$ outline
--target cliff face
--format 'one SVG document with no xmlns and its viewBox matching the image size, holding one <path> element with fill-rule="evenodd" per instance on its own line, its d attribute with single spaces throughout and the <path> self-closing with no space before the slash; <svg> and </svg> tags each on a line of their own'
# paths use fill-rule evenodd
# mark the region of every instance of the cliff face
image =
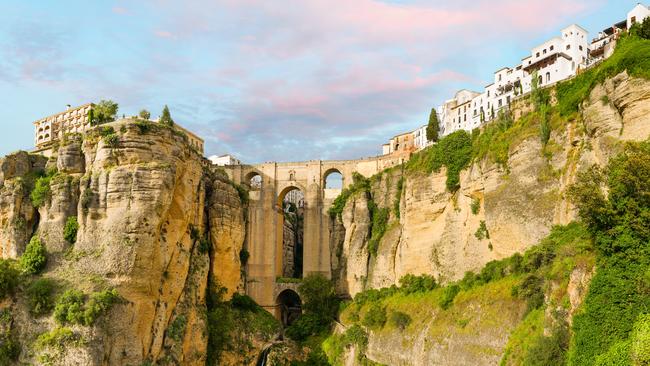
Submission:
<svg viewBox="0 0 650 366">
<path fill-rule="evenodd" d="M 44 276 L 55 280 L 65 288 L 75 288 L 85 293 L 110 288 L 116 289 L 122 299 L 93 327 L 74 326 L 73 331 L 82 335 L 85 340 L 55 351 L 55 364 L 140 364 L 148 360 L 171 364 L 204 365 L 207 347 L 206 290 L 209 274 L 230 294 L 242 288 L 239 254 L 243 246 L 245 229 L 244 208 L 236 189 L 225 178 L 204 169 L 201 156 L 192 149 L 181 133 L 153 124 L 140 125 L 129 122 L 116 122 L 107 126 L 85 136 L 82 143 L 80 139 L 65 141 L 59 149 L 56 160 L 47 165 L 58 167 L 58 172 L 50 179 L 48 199 L 39 208 L 37 214 L 29 200 L 29 194 L 21 180 L 46 167 L 44 159 L 23 153 L 10 156 L 0 162 L 0 214 L 1 224 L 14 229 L 1 231 L 2 258 L 17 258 L 32 235 L 38 236 L 48 252 L 48 264 Z M 20 298 L 10 308 L 17 318 L 16 327 L 22 345 L 29 345 L 36 335 L 54 328 L 53 319 L 34 319 L 28 315 Z M 79 226 L 75 244 L 68 243 L 64 238 L 65 222 L 76 215 Z M 21 363 L 43 356 L 44 350 L 22 347 Z"/>
<path fill-rule="evenodd" d="M 631 78 L 623 73 L 596 87 L 582 107 L 579 118 L 566 123 L 553 132 L 549 143 L 544 149 L 537 134 L 526 136 L 510 148 L 506 167 L 486 159 L 474 163 L 460 174 L 460 189 L 452 194 L 445 188 L 446 168 L 431 174 L 407 172 L 397 169 L 389 170 L 371 182 L 370 197 L 378 207 L 391 210 L 389 224 L 380 242 L 376 257 L 368 252 L 369 228 L 371 219 L 367 195 L 363 192 L 355 194 L 348 200 L 340 218 L 333 219 L 331 225 L 332 239 L 332 253 L 337 253 L 332 270 L 341 290 L 353 295 L 366 288 L 386 287 L 395 284 L 406 274 L 431 274 L 444 282 L 461 279 L 466 271 L 476 271 L 491 260 L 504 258 L 528 248 L 547 235 L 553 225 L 566 224 L 575 219 L 575 213 L 565 196 L 566 189 L 575 179 L 576 171 L 593 164 L 605 164 L 622 140 L 646 140 L 650 133 L 650 82 Z M 483 222 L 487 231 L 477 237 Z M 401 192 L 398 187 L 399 178 L 403 178 Z M 399 207 L 399 218 L 394 207 L 397 203 Z"/>
<path fill-rule="evenodd" d="M 576 219 L 576 212 L 568 200 L 566 192 L 580 170 L 595 164 L 603 166 L 619 151 L 623 141 L 646 140 L 650 135 L 650 82 L 631 78 L 624 72 L 596 87 L 581 107 L 579 114 L 566 121 L 557 121 L 548 144 L 543 146 L 537 133 L 525 134 L 509 147 L 507 164 L 498 164 L 487 158 L 475 161 L 460 174 L 460 188 L 454 194 L 446 190 L 446 168 L 429 174 L 400 169 L 391 169 L 371 179 L 369 192 L 357 192 L 348 199 L 341 215 L 331 220 L 332 273 L 340 291 L 353 296 L 363 290 L 397 285 L 405 274 L 430 274 L 443 283 L 460 280 L 467 271 L 477 272 L 489 262 L 523 252 L 547 236 L 554 225 L 565 225 Z M 518 300 L 504 295 L 509 289 L 469 299 L 456 299 L 454 314 L 434 312 L 435 303 L 426 308 L 431 313 L 423 318 L 413 318 L 414 330 L 407 333 L 391 327 L 369 332 L 365 356 L 377 362 L 394 365 L 495 364 L 502 358 L 509 337 L 522 318 L 524 310 Z M 553 294 L 567 294 L 570 304 L 569 311 L 563 318 L 569 323 L 587 291 L 593 268 L 581 265 L 573 271 L 567 281 L 554 282 L 546 294 L 547 312 L 541 316 L 546 324 L 553 324 L 553 310 L 562 307 L 554 303 Z M 373 221 L 371 205 L 390 210 L 390 217 L 375 254 L 369 250 Z M 412 306 L 419 306 L 417 297 L 404 311 L 413 316 Z M 404 299 L 388 304 L 398 310 Z M 348 364 L 357 364 L 354 355 L 348 354 Z M 483 297 L 490 298 L 489 303 L 481 303 Z M 355 353 L 355 347 L 346 350 Z"/>
</svg>

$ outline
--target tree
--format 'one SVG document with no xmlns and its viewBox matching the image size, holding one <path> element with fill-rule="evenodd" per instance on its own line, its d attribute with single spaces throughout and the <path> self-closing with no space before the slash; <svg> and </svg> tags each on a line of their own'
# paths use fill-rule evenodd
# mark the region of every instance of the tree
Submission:
<svg viewBox="0 0 650 366">
<path fill-rule="evenodd" d="M 106 123 L 113 122 L 117 114 L 118 108 L 118 104 L 110 100 L 102 100 L 93 107 L 89 113 L 89 119 L 92 125 L 98 125 Z"/>
<path fill-rule="evenodd" d="M 431 111 L 428 124 L 426 130 L 426 134 L 427 140 L 435 142 L 437 142 L 439 137 L 439 123 L 437 114 L 434 107 L 433 109 L 432 107 Z"/>
<path fill-rule="evenodd" d="M 169 126 L 173 126 L 174 124 L 174 122 L 172 118 L 171 117 L 168 106 L 166 104 L 163 109 L 162 114 L 160 119 L 160 123 Z"/>
<path fill-rule="evenodd" d="M 149 120 L 151 115 L 149 111 L 145 109 L 142 109 L 139 113 L 139 117 L 145 120 Z"/>
<path fill-rule="evenodd" d="M 644 39 L 650 39 L 650 17 L 647 17 L 642 23 L 638 24 L 637 24 L 633 27 L 634 31 L 635 34 Z"/>
</svg>

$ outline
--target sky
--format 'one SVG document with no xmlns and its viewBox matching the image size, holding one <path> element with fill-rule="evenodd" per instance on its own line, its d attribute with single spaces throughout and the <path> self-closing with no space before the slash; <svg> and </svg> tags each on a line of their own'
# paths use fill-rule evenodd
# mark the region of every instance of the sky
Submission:
<svg viewBox="0 0 650 366">
<path fill-rule="evenodd" d="M 325 159 L 353 159 L 381 154 L 381 145 L 394 135 L 426 124 L 431 108 L 452 97 L 456 90 L 466 88 L 480 91 L 492 80 L 494 70 L 517 64 L 536 45 L 559 34 L 560 29 L 575 22 L 590 31 L 590 36 L 624 18 L 638 0 L 391 0 L 189 0 L 181 1 L 147 0 L 132 1 L 0 0 L 0 155 L 33 148 L 33 120 L 65 110 L 67 103 L 74 106 L 109 98 L 119 104 L 119 114 L 134 115 L 144 107 L 156 118 L 167 104 L 175 121 L 205 138 L 207 155 L 231 153 L 247 163 Z"/>
</svg>

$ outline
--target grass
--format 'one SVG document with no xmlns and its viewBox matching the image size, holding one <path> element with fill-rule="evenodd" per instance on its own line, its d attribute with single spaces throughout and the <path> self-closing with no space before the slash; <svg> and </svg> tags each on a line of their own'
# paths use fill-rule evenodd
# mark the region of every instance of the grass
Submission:
<svg viewBox="0 0 650 366">
<path fill-rule="evenodd" d="M 600 65 L 585 72 L 570 80 L 561 83 L 557 85 L 557 97 L 558 103 L 557 107 L 561 116 L 569 116 L 578 111 L 580 105 L 589 95 L 593 88 L 607 79 L 627 70 L 629 75 L 635 77 L 650 79 L 650 41 L 642 39 L 632 35 L 628 35 L 621 38 L 618 43 L 614 54 Z"/>
</svg>

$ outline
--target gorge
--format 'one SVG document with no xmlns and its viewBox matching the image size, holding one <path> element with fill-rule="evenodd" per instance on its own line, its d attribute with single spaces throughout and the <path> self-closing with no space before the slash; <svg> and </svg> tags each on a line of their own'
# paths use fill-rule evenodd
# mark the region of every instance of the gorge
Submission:
<svg viewBox="0 0 650 366">
<path fill-rule="evenodd" d="M 650 89 L 649 40 L 629 40 L 608 62 L 575 79 L 513 102 L 511 113 L 472 133 L 457 131 L 407 160 L 390 156 L 346 161 L 316 161 L 216 167 L 209 164 L 177 128 L 135 119 L 125 119 L 98 126 L 86 135 L 67 135 L 51 158 L 19 151 L 0 160 L 0 364 L 101 365 L 255 365 L 263 352 L 266 365 L 510 365 L 533 364 L 540 352 L 575 365 L 605 364 L 618 356 L 643 365 L 650 326 L 642 310 L 650 301 L 649 263 L 636 254 L 647 253 L 650 180 Z M 609 324 L 612 335 L 592 324 L 599 315 L 595 304 L 607 303 L 608 296 L 624 295 L 630 304 L 610 307 L 600 319 L 623 314 L 620 323 Z M 308 324 L 311 314 L 334 310 L 327 326 Z M 343 176 L 342 188 L 326 188 L 326 178 L 335 171 Z M 617 272 L 616 253 L 625 253 L 625 267 L 635 272 Z M 287 201 L 287 195 L 298 190 L 302 195 Z"/>
</svg>

